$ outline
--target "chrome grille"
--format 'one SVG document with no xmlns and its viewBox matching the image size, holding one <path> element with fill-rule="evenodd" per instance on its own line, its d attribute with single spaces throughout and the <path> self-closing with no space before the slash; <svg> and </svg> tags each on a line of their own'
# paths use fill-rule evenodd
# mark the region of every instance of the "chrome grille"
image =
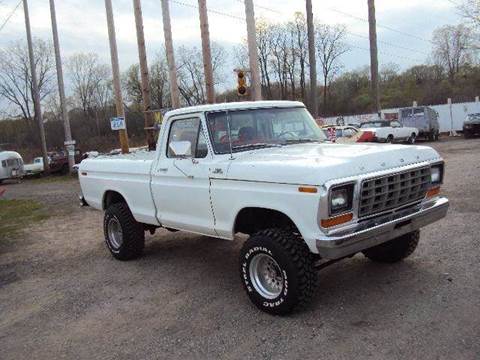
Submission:
<svg viewBox="0 0 480 360">
<path fill-rule="evenodd" d="M 359 207 L 359 217 L 365 217 L 403 206 L 420 200 L 424 198 L 431 182 L 431 171 L 429 167 L 425 167 L 365 180 L 362 182 Z"/>
</svg>

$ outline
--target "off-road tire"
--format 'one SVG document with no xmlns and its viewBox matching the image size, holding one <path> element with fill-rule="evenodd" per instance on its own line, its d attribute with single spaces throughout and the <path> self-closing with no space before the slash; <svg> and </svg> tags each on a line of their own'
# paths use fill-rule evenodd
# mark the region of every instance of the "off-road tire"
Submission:
<svg viewBox="0 0 480 360">
<path fill-rule="evenodd" d="M 363 251 L 364 255 L 371 260 L 375 262 L 390 263 L 398 262 L 413 254 L 418 245 L 420 237 L 420 231 L 414 231 L 416 232 L 409 233 L 387 242 Z"/>
<path fill-rule="evenodd" d="M 414 133 L 412 133 L 410 137 L 408 139 L 408 143 L 412 145 L 414 145 L 416 142 L 416 134 Z"/>
<path fill-rule="evenodd" d="M 135 220 L 127 204 L 123 203 L 116 203 L 109 206 L 105 212 L 104 219 L 104 230 L 105 240 L 107 247 L 111 253 L 116 259 L 124 261 L 130 260 L 141 256 L 144 248 L 145 240 L 145 232 L 142 225 Z M 109 237 L 108 228 L 108 224 L 111 218 L 116 218 L 120 225 L 123 234 L 122 235 L 123 241 L 120 247 L 116 248 L 112 243 Z"/>
<path fill-rule="evenodd" d="M 240 257 L 240 274 L 243 285 L 251 301 L 262 311 L 276 315 L 284 315 L 290 313 L 296 308 L 304 308 L 310 301 L 315 291 L 317 278 L 314 266 L 314 257 L 299 234 L 294 231 L 274 228 L 257 232 L 248 239 L 243 246 Z M 259 254 L 266 254 L 275 260 L 281 270 L 283 277 L 283 284 L 280 295 L 273 299 L 268 299 L 256 290 L 254 283 L 251 278 L 250 269 L 252 260 Z"/>
</svg>

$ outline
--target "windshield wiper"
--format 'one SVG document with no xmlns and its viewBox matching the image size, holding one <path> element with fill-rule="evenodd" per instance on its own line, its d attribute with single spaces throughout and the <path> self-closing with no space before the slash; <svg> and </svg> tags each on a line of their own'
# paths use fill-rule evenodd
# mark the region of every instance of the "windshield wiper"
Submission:
<svg viewBox="0 0 480 360">
<path fill-rule="evenodd" d="M 283 141 L 285 142 L 283 143 L 287 145 L 290 144 L 296 144 L 307 143 L 311 143 L 322 142 L 322 140 L 318 139 L 291 139 Z"/>
<path fill-rule="evenodd" d="M 266 143 L 257 143 L 255 144 L 248 144 L 236 146 L 232 147 L 232 151 L 239 150 L 252 149 L 263 148 L 274 147 L 278 147 L 282 146 L 278 144 Z"/>
</svg>

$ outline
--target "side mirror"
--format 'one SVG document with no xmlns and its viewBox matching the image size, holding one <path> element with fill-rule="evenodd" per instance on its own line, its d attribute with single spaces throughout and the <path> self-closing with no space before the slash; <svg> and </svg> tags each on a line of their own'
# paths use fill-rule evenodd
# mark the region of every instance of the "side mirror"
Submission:
<svg viewBox="0 0 480 360">
<path fill-rule="evenodd" d="M 191 147 L 192 145 L 190 141 L 174 141 L 169 144 L 170 151 L 171 150 L 176 157 L 190 157 L 192 156 L 192 152 Z"/>
</svg>

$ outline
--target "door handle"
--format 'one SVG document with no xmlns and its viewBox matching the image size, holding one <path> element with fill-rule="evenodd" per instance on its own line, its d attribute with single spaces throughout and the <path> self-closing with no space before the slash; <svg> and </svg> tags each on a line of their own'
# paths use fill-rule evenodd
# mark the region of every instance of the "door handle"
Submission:
<svg viewBox="0 0 480 360">
<path fill-rule="evenodd" d="M 158 171 L 161 172 L 168 172 L 168 168 L 159 168 Z"/>
</svg>

